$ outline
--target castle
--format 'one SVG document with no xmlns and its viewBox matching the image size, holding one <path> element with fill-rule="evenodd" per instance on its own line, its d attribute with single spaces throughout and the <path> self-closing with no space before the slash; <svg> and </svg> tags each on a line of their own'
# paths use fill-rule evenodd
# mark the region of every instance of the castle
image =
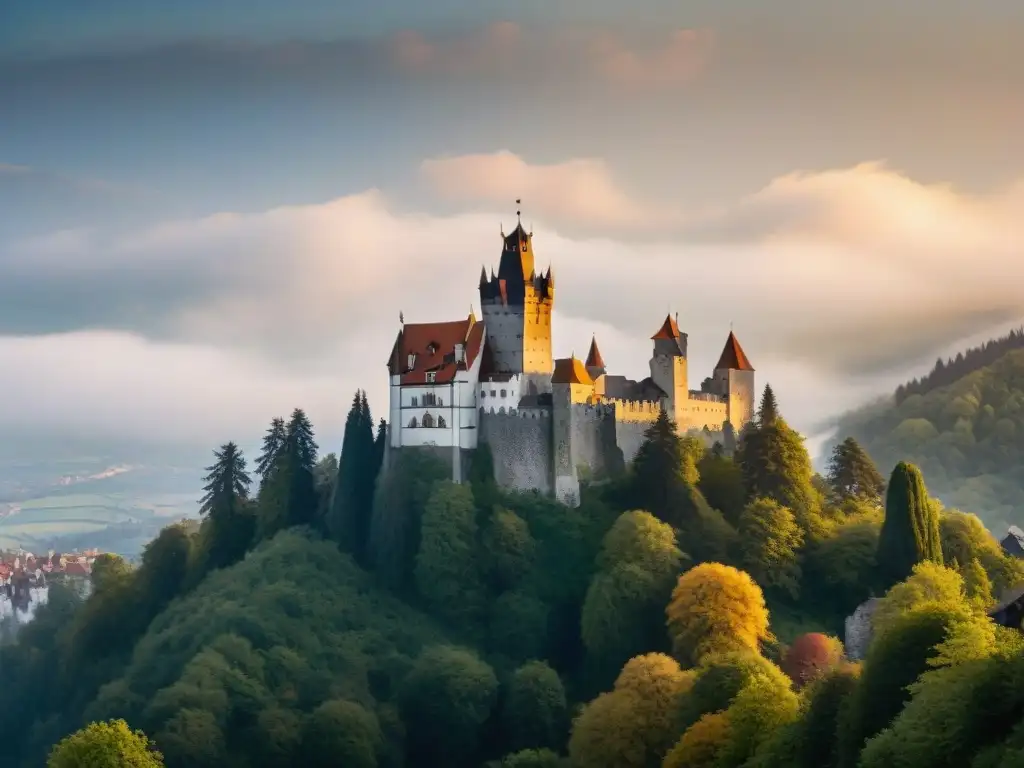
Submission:
<svg viewBox="0 0 1024 768">
<path fill-rule="evenodd" d="M 481 315 L 450 322 L 414 324 L 402 322 L 388 362 L 390 378 L 389 450 L 416 447 L 435 451 L 451 462 L 454 482 L 462 482 L 472 450 L 485 443 L 491 451 L 497 483 L 518 490 L 536 489 L 574 505 L 578 501 L 580 476 L 601 477 L 622 469 L 637 453 L 649 425 L 664 411 L 683 433 L 694 430 L 712 434 L 722 432 L 728 423 L 737 432 L 752 418 L 754 405 L 754 370 L 732 331 L 711 377 L 704 380 L 699 390 L 688 389 L 687 334 L 680 332 L 676 319 L 668 315 L 654 336 L 649 376 L 638 381 L 608 373 L 594 337 L 586 360 L 552 357 L 551 324 L 556 282 L 552 268 L 541 274 L 536 268 L 532 236 L 520 224 L 505 236 L 497 274 L 482 270 L 479 284 Z"/>
</svg>

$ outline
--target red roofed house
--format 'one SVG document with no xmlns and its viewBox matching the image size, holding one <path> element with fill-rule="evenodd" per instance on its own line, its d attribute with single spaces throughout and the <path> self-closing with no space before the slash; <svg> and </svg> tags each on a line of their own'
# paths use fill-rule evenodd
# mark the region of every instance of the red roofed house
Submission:
<svg viewBox="0 0 1024 768">
<path fill-rule="evenodd" d="M 392 448 L 433 446 L 453 449 L 454 479 L 461 482 L 461 459 L 456 459 L 461 451 L 476 448 L 478 439 L 478 413 L 476 394 L 485 345 L 484 326 L 472 313 L 466 318 L 458 321 L 414 324 L 403 324 L 394 344 L 388 366 L 391 380 L 389 443 Z"/>
<path fill-rule="evenodd" d="M 408 447 L 438 449 L 451 459 L 453 480 L 461 482 L 466 452 L 485 442 L 492 453 L 496 481 L 503 487 L 552 493 L 569 504 L 578 498 L 580 469 L 592 477 L 616 473 L 637 454 L 650 424 L 665 412 L 682 432 L 694 431 L 711 441 L 747 424 L 754 415 L 754 369 L 732 331 L 712 373 L 696 390 L 688 387 L 688 339 L 670 313 L 653 336 L 648 376 L 638 381 L 609 373 L 594 337 L 585 360 L 553 357 L 551 327 L 555 285 L 552 269 L 537 272 L 532 237 L 519 223 L 510 235 L 502 234 L 502 251 L 497 274 L 482 269 L 479 285 L 482 321 L 473 316 L 450 322 L 405 324 L 403 319 L 389 358 L 390 390 L 389 451 Z"/>
</svg>

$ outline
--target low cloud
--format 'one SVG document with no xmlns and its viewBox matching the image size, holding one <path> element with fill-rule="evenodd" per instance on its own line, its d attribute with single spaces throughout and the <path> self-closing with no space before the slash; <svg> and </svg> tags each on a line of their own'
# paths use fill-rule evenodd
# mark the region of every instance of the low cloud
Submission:
<svg viewBox="0 0 1024 768">
<path fill-rule="evenodd" d="M 453 201 L 481 200 L 485 209 L 452 216 L 397 212 L 383 193 L 371 191 L 325 203 L 172 222 L 127 233 L 81 229 L 0 245 L 0 337 L 0 346 L 6 378 L 0 421 L 15 419 L 84 419 L 109 424 L 113 409 L 137 402 L 125 429 L 148 428 L 147 417 L 186 431 L 198 425 L 223 433 L 304 402 L 330 422 L 342 412 L 352 389 L 365 386 L 379 412 L 386 396 L 384 362 L 402 312 L 409 321 L 451 320 L 469 313 L 481 264 L 496 265 L 499 254 L 497 203 L 517 194 L 493 179 L 510 177 L 536 201 L 535 245 L 540 263 L 554 265 L 557 283 L 555 344 L 558 354 L 583 354 L 594 332 L 612 369 L 633 376 L 644 375 L 651 335 L 669 311 L 690 334 L 692 386 L 710 372 L 732 322 L 762 381 L 773 381 L 794 423 L 809 426 L 934 359 L 951 341 L 998 328 L 1023 316 L 1024 207 L 1019 186 L 985 198 L 963 196 L 951 188 L 924 186 L 878 164 L 781 177 L 734 205 L 643 219 L 648 205 L 626 194 L 597 160 L 536 167 L 504 153 L 433 161 L 423 171 Z M 608 218 L 626 211 L 633 227 L 651 229 L 645 242 L 567 234 L 566 221 L 602 233 Z"/>
</svg>

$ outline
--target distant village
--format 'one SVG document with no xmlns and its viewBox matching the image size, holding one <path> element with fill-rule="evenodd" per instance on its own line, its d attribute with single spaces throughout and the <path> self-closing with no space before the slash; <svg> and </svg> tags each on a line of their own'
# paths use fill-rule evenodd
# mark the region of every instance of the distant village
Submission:
<svg viewBox="0 0 1024 768">
<path fill-rule="evenodd" d="M 32 590 L 45 587 L 49 580 L 65 578 L 87 580 L 91 573 L 94 560 L 103 553 L 95 548 L 81 552 L 69 553 L 57 553 L 51 550 L 43 557 L 23 550 L 15 551 L 0 551 L 0 600 L 6 599 L 15 610 L 26 611 L 32 598 Z"/>
</svg>

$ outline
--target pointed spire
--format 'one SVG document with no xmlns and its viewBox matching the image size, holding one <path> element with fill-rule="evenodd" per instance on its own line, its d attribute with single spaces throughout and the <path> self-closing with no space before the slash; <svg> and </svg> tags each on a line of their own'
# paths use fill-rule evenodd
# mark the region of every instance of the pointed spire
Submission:
<svg viewBox="0 0 1024 768">
<path fill-rule="evenodd" d="M 659 329 L 651 338 L 654 340 L 660 339 L 671 340 L 677 340 L 681 337 L 676 320 L 669 313 Z"/>
<path fill-rule="evenodd" d="M 717 364 L 714 370 L 733 370 L 754 371 L 754 369 L 739 343 L 734 333 L 730 329 L 730 332 L 721 355 Z"/>
<path fill-rule="evenodd" d="M 482 266 L 481 270 L 480 283 L 480 287 L 484 287 L 488 282 L 486 268 L 485 266 Z"/>
<path fill-rule="evenodd" d="M 599 369 L 604 370 L 606 366 L 597 344 L 596 339 L 596 335 L 592 336 L 592 340 L 585 364 L 588 369 Z"/>
</svg>

